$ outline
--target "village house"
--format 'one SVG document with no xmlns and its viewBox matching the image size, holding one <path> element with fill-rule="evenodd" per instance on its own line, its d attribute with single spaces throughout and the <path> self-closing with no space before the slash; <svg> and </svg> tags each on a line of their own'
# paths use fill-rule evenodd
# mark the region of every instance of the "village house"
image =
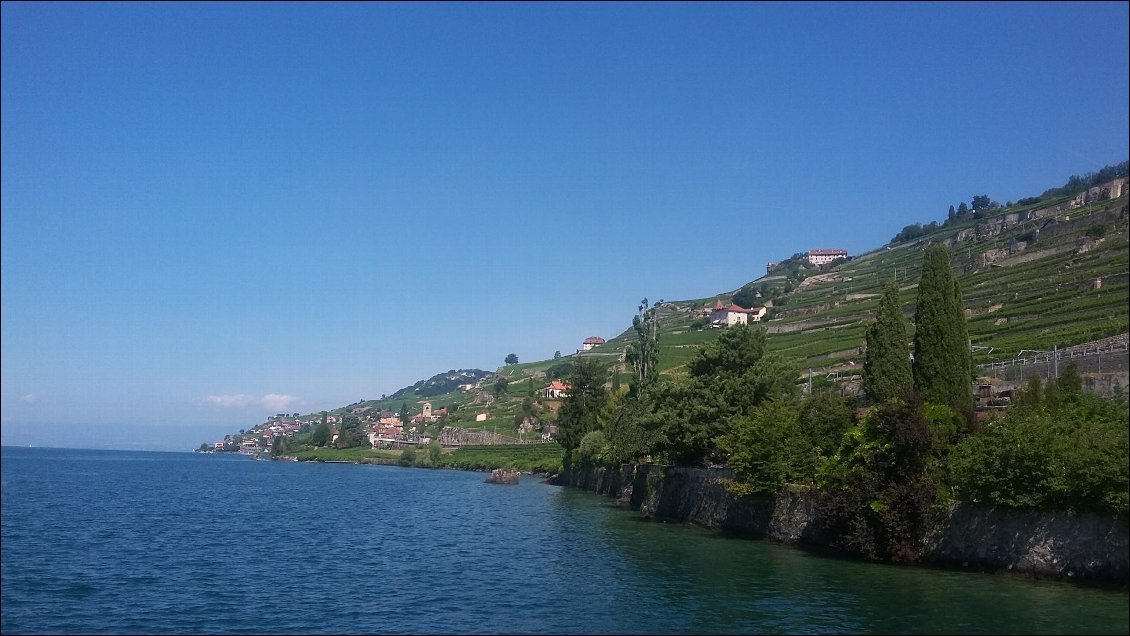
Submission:
<svg viewBox="0 0 1130 636">
<path fill-rule="evenodd" d="M 590 350 L 605 343 L 604 339 L 598 336 L 593 336 L 585 339 L 582 344 L 583 350 Z"/>
<path fill-rule="evenodd" d="M 375 448 L 391 446 L 394 443 L 403 438 L 403 430 L 398 420 L 395 425 L 377 424 L 370 427 L 368 438 L 371 445 Z"/>
<path fill-rule="evenodd" d="M 571 388 L 570 384 L 554 379 L 550 385 L 542 389 L 542 395 L 548 399 L 560 399 L 567 396 Z"/>
<path fill-rule="evenodd" d="M 768 310 L 764 307 L 758 307 L 749 309 L 743 308 L 735 304 L 724 306 L 720 298 L 715 304 L 712 312 L 710 315 L 710 321 L 711 325 L 719 327 L 731 326 L 737 324 L 747 324 L 751 322 L 759 322 Z"/>
</svg>

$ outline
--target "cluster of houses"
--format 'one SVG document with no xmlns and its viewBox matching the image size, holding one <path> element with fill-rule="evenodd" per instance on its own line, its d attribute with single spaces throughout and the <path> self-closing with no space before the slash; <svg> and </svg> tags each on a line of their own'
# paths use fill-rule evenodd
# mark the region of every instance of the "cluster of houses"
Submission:
<svg viewBox="0 0 1130 636">
<path fill-rule="evenodd" d="M 217 451 L 253 454 L 269 450 L 275 438 L 298 434 L 320 424 L 322 420 L 316 416 L 301 419 L 300 415 L 296 413 L 271 415 L 267 421 L 237 435 L 228 435 L 214 442 L 213 450 Z M 412 416 L 409 420 L 407 430 L 399 415 L 389 410 L 372 411 L 371 407 L 354 410 L 368 430 L 369 441 L 375 447 L 420 442 L 414 438 L 410 439 L 407 433 L 417 431 L 425 424 L 434 422 L 449 412 L 444 407 L 434 410 L 429 402 L 425 402 L 420 414 Z M 343 420 L 343 416 L 327 415 L 325 422 L 331 426 L 331 442 L 336 440 L 340 433 L 339 427 Z"/>
<path fill-rule="evenodd" d="M 367 429 L 368 442 L 375 448 L 394 448 L 427 444 L 431 438 L 419 435 L 424 425 L 436 422 L 449 413 L 445 406 L 434 410 L 430 402 L 423 402 L 420 414 L 411 416 L 405 425 L 399 414 L 388 410 L 375 411 L 370 407 L 353 410 Z M 303 419 L 296 413 L 271 416 L 267 421 L 237 435 L 227 435 L 223 439 L 215 441 L 213 450 L 219 452 L 237 452 L 256 455 L 270 450 L 276 438 L 305 432 L 321 423 L 321 417 L 316 416 Z M 566 395 L 570 386 L 556 379 L 543 393 L 558 400 Z M 331 426 L 331 444 L 339 437 L 343 416 L 327 415 L 325 422 Z M 543 441 L 551 441 L 554 431 L 553 427 L 545 426 L 542 432 Z M 478 413 L 474 419 L 479 423 L 489 418 L 488 413 Z"/>
<path fill-rule="evenodd" d="M 316 424 L 317 420 L 301 420 L 299 413 L 289 414 L 284 413 L 268 417 L 266 422 L 256 426 L 240 435 L 226 435 L 223 439 L 214 441 L 213 450 L 221 451 L 257 452 L 264 449 L 260 441 L 264 441 L 268 448 L 273 437 L 297 434 L 303 426 Z"/>
</svg>

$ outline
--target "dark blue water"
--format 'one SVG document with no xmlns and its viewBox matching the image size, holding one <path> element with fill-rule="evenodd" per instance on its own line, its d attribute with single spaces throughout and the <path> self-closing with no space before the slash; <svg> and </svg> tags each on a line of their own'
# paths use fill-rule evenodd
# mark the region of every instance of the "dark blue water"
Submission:
<svg viewBox="0 0 1130 636">
<path fill-rule="evenodd" d="M 2 448 L 2 594 L 0 632 L 9 633 L 982 633 L 1128 633 L 1128 593 L 1000 576 L 881 565 L 825 558 L 771 542 L 730 539 L 693 527 L 647 522 L 595 495 L 549 486 L 527 477 L 517 486 L 487 485 L 483 474 L 376 466 L 255 461 L 248 458 L 169 453 Z"/>
</svg>

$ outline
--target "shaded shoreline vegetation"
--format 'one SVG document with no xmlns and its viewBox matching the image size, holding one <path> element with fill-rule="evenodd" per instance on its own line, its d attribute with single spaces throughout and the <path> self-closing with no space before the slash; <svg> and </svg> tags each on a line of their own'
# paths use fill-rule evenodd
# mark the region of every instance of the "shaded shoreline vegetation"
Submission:
<svg viewBox="0 0 1130 636">
<path fill-rule="evenodd" d="M 867 329 L 862 401 L 847 400 L 834 391 L 814 390 L 806 396 L 792 379 L 800 375 L 783 357 L 766 351 L 766 330 L 737 324 L 697 352 L 686 377 L 671 378 L 655 374 L 654 309 L 641 304 L 627 358 L 634 374 L 627 390 L 607 391 L 604 369 L 594 360 L 577 360 L 570 379 L 573 390 L 558 414 L 559 441 L 565 448 L 564 471 L 649 462 L 678 466 L 729 467 L 735 475 L 725 486 L 734 495 L 764 495 L 797 488 L 814 491 L 818 514 L 834 548 L 875 561 L 919 562 L 924 537 L 953 501 L 1012 508 L 1110 514 L 1128 523 L 1128 414 L 1125 394 L 1106 398 L 1084 391 L 1076 368 L 1068 366 L 1050 383 L 1035 376 L 1005 413 L 982 420 L 975 414 L 971 383 L 975 377 L 959 290 L 945 245 L 927 247 L 918 287 L 913 336 L 898 302 L 898 287 L 888 284 L 876 318 Z"/>
</svg>

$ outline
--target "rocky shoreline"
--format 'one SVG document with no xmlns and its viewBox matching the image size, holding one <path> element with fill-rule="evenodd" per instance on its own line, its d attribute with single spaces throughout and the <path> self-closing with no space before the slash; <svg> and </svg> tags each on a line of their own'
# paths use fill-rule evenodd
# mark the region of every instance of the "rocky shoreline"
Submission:
<svg viewBox="0 0 1130 636">
<path fill-rule="evenodd" d="M 923 564 L 952 569 L 1011 573 L 1026 576 L 1127 589 L 1130 570 L 1130 543 L 1127 520 L 1111 514 L 1028 511 L 961 503 L 951 505 L 941 522 L 923 541 Z M 737 496 L 724 489 L 722 480 L 733 478 L 731 470 L 639 465 L 625 465 L 617 469 L 587 468 L 547 479 L 547 483 L 583 489 L 601 494 L 656 521 L 689 523 L 743 537 L 766 539 L 805 548 L 830 551 L 830 539 L 820 535 L 814 498 L 805 490 L 784 490 L 773 496 Z"/>
</svg>

